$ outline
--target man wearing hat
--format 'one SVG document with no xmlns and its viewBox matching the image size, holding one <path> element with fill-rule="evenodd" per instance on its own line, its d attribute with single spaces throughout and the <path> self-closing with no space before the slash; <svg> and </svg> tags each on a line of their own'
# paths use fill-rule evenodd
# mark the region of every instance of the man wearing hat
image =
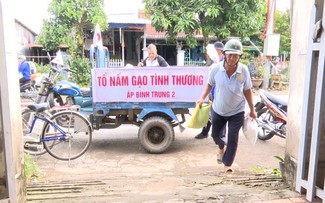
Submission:
<svg viewBox="0 0 325 203">
<path fill-rule="evenodd" d="M 239 138 L 239 132 L 244 122 L 246 101 L 250 109 L 248 114 L 252 119 L 256 119 L 256 113 L 254 108 L 251 78 L 247 66 L 239 62 L 243 51 L 241 42 L 236 39 L 230 39 L 225 45 L 223 52 L 225 57 L 224 62 L 218 64 L 213 67 L 209 73 L 208 82 L 202 94 L 201 98 L 198 99 L 197 105 L 201 105 L 211 91 L 212 87 L 215 87 L 214 96 L 215 98 L 213 102 L 211 111 L 212 135 L 214 142 L 218 147 L 217 158 L 217 162 L 224 165 L 224 172 L 233 172 L 232 164 L 233 164 L 237 151 Z M 227 141 L 223 141 L 222 132 L 226 124 L 228 126 Z"/>
<path fill-rule="evenodd" d="M 218 54 L 219 58 L 219 60 L 220 62 L 224 60 L 223 49 L 224 49 L 224 45 L 223 43 L 218 41 L 219 42 L 215 42 L 214 45 L 215 48 Z"/>
</svg>

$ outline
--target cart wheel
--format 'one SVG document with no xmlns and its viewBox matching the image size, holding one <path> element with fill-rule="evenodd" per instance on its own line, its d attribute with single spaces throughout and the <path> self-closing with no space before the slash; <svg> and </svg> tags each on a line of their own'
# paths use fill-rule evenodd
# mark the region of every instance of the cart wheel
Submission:
<svg viewBox="0 0 325 203">
<path fill-rule="evenodd" d="M 174 130 L 170 123 L 165 119 L 161 117 L 157 116 L 146 119 L 140 126 L 138 134 L 139 140 L 143 148 L 150 153 L 156 153 L 154 154 L 162 153 L 168 149 L 168 148 L 172 143 L 174 139 Z"/>
</svg>

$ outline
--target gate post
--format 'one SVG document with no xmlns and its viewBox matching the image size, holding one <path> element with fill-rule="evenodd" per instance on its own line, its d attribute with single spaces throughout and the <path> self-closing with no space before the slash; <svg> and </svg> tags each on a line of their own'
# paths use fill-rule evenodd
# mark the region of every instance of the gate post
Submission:
<svg viewBox="0 0 325 203">
<path fill-rule="evenodd" d="M 184 54 L 185 56 L 185 51 L 180 49 L 182 48 L 180 46 L 177 50 L 177 66 L 184 66 L 184 57 L 185 59 Z"/>
</svg>

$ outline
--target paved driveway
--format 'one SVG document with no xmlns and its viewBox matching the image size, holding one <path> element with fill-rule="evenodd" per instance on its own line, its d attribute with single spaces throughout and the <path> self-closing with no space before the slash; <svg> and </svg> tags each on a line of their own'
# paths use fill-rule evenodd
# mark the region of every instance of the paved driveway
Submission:
<svg viewBox="0 0 325 203">
<path fill-rule="evenodd" d="M 292 191 L 285 185 L 280 177 L 274 175 L 273 171 L 278 168 L 278 160 L 274 158 L 275 154 L 283 157 L 285 149 L 285 139 L 275 137 L 268 141 L 258 141 L 253 147 L 241 133 L 237 155 L 234 164 L 235 173 L 229 174 L 224 174 L 222 165 L 217 164 L 217 148 L 211 137 L 201 140 L 194 139 L 195 135 L 201 131 L 197 129 L 187 129 L 182 133 L 175 127 L 176 138 L 174 142 L 167 152 L 160 154 L 148 154 L 140 145 L 137 138 L 138 127 L 130 125 L 125 125 L 116 129 L 94 131 L 91 147 L 82 157 L 69 163 L 57 160 L 46 154 L 40 157 L 33 157 L 40 169 L 39 177 L 34 182 L 29 184 L 28 191 L 28 199 L 32 202 L 156 202 L 256 202 L 293 197 L 302 197 L 297 193 Z"/>
</svg>

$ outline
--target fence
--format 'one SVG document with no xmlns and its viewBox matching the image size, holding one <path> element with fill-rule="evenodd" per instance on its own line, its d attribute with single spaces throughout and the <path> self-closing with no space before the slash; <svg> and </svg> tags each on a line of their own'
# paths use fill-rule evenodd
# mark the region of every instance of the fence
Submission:
<svg viewBox="0 0 325 203">
<path fill-rule="evenodd" d="M 185 50 L 184 61 L 184 66 L 205 66 L 206 64 L 206 62 L 201 60 L 192 60 L 191 57 L 191 51 L 192 50 L 189 49 Z"/>
<path fill-rule="evenodd" d="M 123 67 L 124 65 L 122 60 L 120 59 L 110 59 L 109 63 L 109 67 Z"/>
<path fill-rule="evenodd" d="M 198 61 L 188 60 L 184 60 L 184 66 L 205 66 L 206 64 L 206 62 L 204 61 Z"/>
</svg>

